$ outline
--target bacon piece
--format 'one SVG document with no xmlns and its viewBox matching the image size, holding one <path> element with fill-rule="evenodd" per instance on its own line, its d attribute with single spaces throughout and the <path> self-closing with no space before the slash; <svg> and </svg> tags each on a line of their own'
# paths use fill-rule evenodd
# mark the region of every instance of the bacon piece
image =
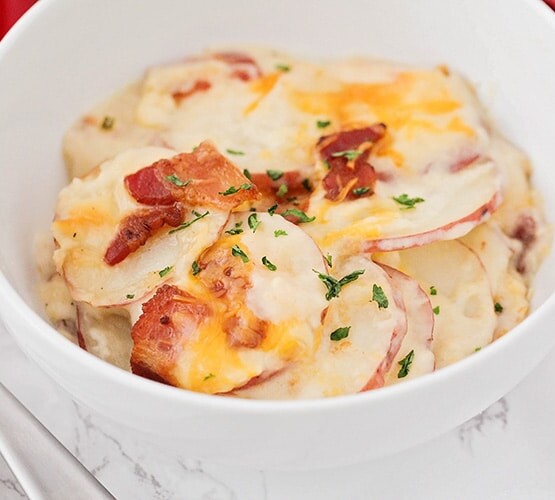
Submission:
<svg viewBox="0 0 555 500">
<path fill-rule="evenodd" d="M 163 285 L 150 300 L 142 306 L 143 312 L 133 327 L 131 333 L 134 345 L 131 355 L 131 367 L 134 374 L 173 385 L 178 385 L 172 373 L 185 345 L 205 319 L 211 315 L 211 310 L 209 306 L 186 292 L 174 286 Z"/>
<path fill-rule="evenodd" d="M 385 135 L 386 128 L 384 124 L 378 124 L 368 127 L 343 131 L 330 135 L 321 137 L 317 145 L 321 159 L 329 166 L 329 171 L 322 181 L 326 193 L 325 198 L 335 201 L 346 199 L 351 200 L 372 195 L 374 191 L 374 186 L 377 177 L 374 169 L 368 160 L 372 146 Z M 356 151 L 358 155 L 354 159 L 348 159 L 348 153 L 342 156 L 342 153 Z"/>
<path fill-rule="evenodd" d="M 177 227 L 183 222 L 185 211 L 184 206 L 178 202 L 172 205 L 145 209 L 134 213 L 128 216 L 121 222 L 119 231 L 108 247 L 104 256 L 104 260 L 107 264 L 112 266 L 122 261 L 129 255 L 145 244 L 147 241 L 155 232 L 166 224 L 173 227 Z"/>
<path fill-rule="evenodd" d="M 209 81 L 200 79 L 202 80 L 197 80 L 191 85 L 186 86 L 182 86 L 172 92 L 172 96 L 176 103 L 179 104 L 185 99 L 196 93 L 204 92 L 210 89 L 212 85 Z"/>
<path fill-rule="evenodd" d="M 191 206 L 210 206 L 224 210 L 231 210 L 246 201 L 256 200 L 259 196 L 258 189 L 242 174 L 238 168 L 217 151 L 215 147 L 207 142 L 203 142 L 191 153 L 181 153 L 169 159 L 163 159 L 130 175 L 125 178 L 125 184 L 128 191 L 135 200 L 146 205 L 168 205 L 178 201 Z M 171 182 L 167 176 L 176 175 L 186 186 L 178 186 Z M 236 193 L 226 196 L 221 194 L 232 186 L 238 189 Z M 249 189 L 241 189 L 241 186 L 249 186 Z"/>
<path fill-rule="evenodd" d="M 278 180 L 272 180 L 266 173 L 255 173 L 251 174 L 252 180 L 262 195 L 262 200 L 257 205 L 257 211 L 264 211 L 277 203 L 280 212 L 292 208 L 296 208 L 305 211 L 309 203 L 309 199 L 312 189 L 310 185 L 310 181 L 297 171 L 290 171 L 285 173 Z M 287 193 L 278 196 L 278 192 L 283 184 L 287 187 Z M 291 222 L 296 223 L 298 219 L 288 216 Z"/>
<path fill-rule="evenodd" d="M 238 52 L 221 52 L 213 54 L 213 58 L 219 61 L 221 61 L 229 65 L 232 70 L 231 76 L 238 79 L 246 82 L 258 78 L 262 77 L 262 71 L 254 59 L 247 54 Z"/>
</svg>

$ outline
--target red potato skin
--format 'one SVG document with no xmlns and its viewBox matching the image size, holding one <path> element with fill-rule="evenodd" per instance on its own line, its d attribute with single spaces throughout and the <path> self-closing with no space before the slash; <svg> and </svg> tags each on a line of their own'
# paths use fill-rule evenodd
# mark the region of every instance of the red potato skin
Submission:
<svg viewBox="0 0 555 500">
<path fill-rule="evenodd" d="M 502 195 L 498 191 L 489 202 L 480 207 L 470 214 L 458 220 L 449 223 L 441 227 L 418 234 L 398 237 L 373 240 L 368 240 L 362 244 L 362 251 L 366 253 L 400 250 L 421 246 L 432 243 L 439 240 L 450 239 L 448 232 L 461 224 L 472 223 L 471 229 L 481 223 L 486 219 L 498 208 L 502 201 Z"/>
<path fill-rule="evenodd" d="M 392 299 L 395 304 L 404 314 L 394 329 L 391 335 L 391 340 L 389 349 L 386 355 L 379 365 L 374 373 L 363 388 L 358 392 L 363 392 L 383 387 L 385 383 L 385 375 L 390 369 L 392 363 L 401 347 L 402 343 L 407 332 L 408 327 L 405 304 L 401 295 L 394 287 L 392 282 L 392 289 L 394 292 Z"/>
</svg>

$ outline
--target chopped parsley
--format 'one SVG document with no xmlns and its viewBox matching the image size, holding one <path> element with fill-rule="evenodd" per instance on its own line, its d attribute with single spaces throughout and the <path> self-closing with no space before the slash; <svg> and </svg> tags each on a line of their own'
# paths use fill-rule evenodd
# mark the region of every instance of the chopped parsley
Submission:
<svg viewBox="0 0 555 500">
<path fill-rule="evenodd" d="M 321 129 L 326 128 L 331 124 L 331 121 L 329 120 L 319 120 L 316 122 L 317 128 Z"/>
<path fill-rule="evenodd" d="M 278 207 L 278 204 L 274 204 L 267 210 L 270 215 L 273 216 L 275 213 Z"/>
<path fill-rule="evenodd" d="M 307 178 L 306 178 L 302 181 L 302 185 L 304 189 L 308 192 L 310 192 L 312 191 L 312 187 L 309 179 Z"/>
<path fill-rule="evenodd" d="M 115 118 L 109 115 L 105 116 L 101 124 L 101 128 L 104 130 L 110 130 L 114 127 L 115 123 Z"/>
<path fill-rule="evenodd" d="M 333 341 L 339 341 L 348 337 L 351 326 L 346 326 L 348 327 L 342 327 L 338 328 L 332 332 L 331 331 L 330 338 Z"/>
<path fill-rule="evenodd" d="M 173 266 L 168 266 L 158 272 L 159 276 L 162 277 L 166 276 L 173 268 Z"/>
<path fill-rule="evenodd" d="M 225 232 L 226 234 L 233 235 L 241 234 L 243 231 L 243 229 L 241 227 L 243 223 L 243 221 L 236 222 L 233 228 L 226 231 Z"/>
<path fill-rule="evenodd" d="M 282 197 L 286 195 L 288 191 L 288 186 L 285 184 L 281 184 L 276 194 L 277 197 Z"/>
<path fill-rule="evenodd" d="M 250 172 L 246 167 L 243 171 L 243 175 L 250 181 L 252 182 L 252 177 Z"/>
<path fill-rule="evenodd" d="M 498 302 L 497 301 L 494 305 L 494 310 L 496 313 L 500 313 L 503 312 L 503 306 Z"/>
<path fill-rule="evenodd" d="M 440 307 L 439 305 L 435 307 L 432 310 L 435 315 L 439 315 L 440 313 Z"/>
<path fill-rule="evenodd" d="M 322 162 L 327 169 L 329 170 L 331 169 L 331 165 L 328 160 L 323 160 Z"/>
<path fill-rule="evenodd" d="M 378 309 L 384 309 L 388 308 L 389 303 L 388 299 L 381 286 L 377 285 L 378 284 L 373 284 L 372 295 L 372 300 L 378 304 Z"/>
<path fill-rule="evenodd" d="M 335 158 L 338 157 L 344 157 L 349 161 L 355 160 L 356 158 L 362 154 L 362 152 L 357 150 L 351 150 L 353 149 L 349 150 L 346 150 L 333 153 L 332 154 L 331 156 Z"/>
<path fill-rule="evenodd" d="M 271 179 L 275 181 L 281 178 L 284 174 L 283 172 L 279 170 L 269 169 L 270 170 L 266 170 L 266 172 L 267 176 Z"/>
<path fill-rule="evenodd" d="M 199 274 L 201 270 L 201 269 L 197 261 L 196 260 L 192 262 L 191 268 L 193 276 L 195 276 Z"/>
<path fill-rule="evenodd" d="M 133 294 L 127 294 L 126 297 L 126 299 L 132 299 L 136 296 Z"/>
<path fill-rule="evenodd" d="M 268 260 L 266 256 L 263 256 L 261 260 L 262 260 L 263 265 L 271 271 L 276 271 L 277 269 L 277 268 L 273 263 Z"/>
<path fill-rule="evenodd" d="M 312 270 L 317 274 L 319 279 L 323 282 L 327 289 L 325 297 L 328 301 L 335 297 L 338 297 L 343 286 L 351 282 L 356 280 L 360 275 L 364 274 L 365 270 L 357 270 L 345 276 L 339 280 L 329 275 L 321 273 L 315 270 Z"/>
<path fill-rule="evenodd" d="M 406 209 L 410 209 L 414 208 L 417 203 L 421 203 L 425 201 L 424 199 L 419 197 L 411 198 L 405 193 L 404 193 L 399 196 L 395 197 L 392 197 L 393 200 L 400 204 L 404 206 L 403 208 Z"/>
<path fill-rule="evenodd" d="M 287 236 L 288 234 L 285 230 L 279 229 L 274 231 L 274 237 L 277 238 L 280 236 Z"/>
<path fill-rule="evenodd" d="M 285 64 L 276 64 L 276 69 L 283 72 L 288 72 L 292 69 L 291 68 L 289 65 Z"/>
<path fill-rule="evenodd" d="M 193 180 L 189 179 L 185 181 L 181 180 L 175 173 L 172 173 L 172 174 L 165 177 L 168 181 L 175 185 L 179 187 L 184 187 L 190 184 Z"/>
<path fill-rule="evenodd" d="M 411 350 L 402 360 L 397 363 L 400 365 L 400 369 L 397 375 L 397 378 L 403 378 L 407 376 L 410 370 L 410 368 L 414 359 L 414 350 Z"/>
<path fill-rule="evenodd" d="M 195 218 L 188 221 L 169 231 L 169 234 L 172 234 L 176 232 L 187 228 L 197 221 L 209 215 L 209 211 L 207 211 L 202 214 L 198 213 L 200 212 L 193 211 Z"/>
<path fill-rule="evenodd" d="M 210 379 L 215 377 L 216 376 L 212 373 L 210 373 L 206 375 L 203 379 L 203 381 L 206 381 Z"/>
<path fill-rule="evenodd" d="M 370 191 L 370 187 L 366 186 L 362 186 L 364 187 L 359 187 L 352 189 L 352 191 L 353 195 L 358 196 L 362 196 L 362 195 L 367 193 Z"/>
<path fill-rule="evenodd" d="M 316 217 L 310 217 L 304 212 L 298 209 L 289 209 L 287 210 L 281 214 L 284 217 L 289 216 L 293 216 L 298 218 L 300 223 L 308 223 L 314 221 Z"/>
<path fill-rule="evenodd" d="M 474 350 L 474 352 L 477 352 L 481 350 L 483 348 L 481 347 L 476 347 Z"/>
<path fill-rule="evenodd" d="M 262 222 L 258 219 L 258 215 L 256 213 L 252 213 L 248 218 L 248 224 L 250 228 L 255 234 L 256 230 L 261 223 Z"/>
<path fill-rule="evenodd" d="M 231 249 L 231 253 L 233 256 L 240 257 L 243 262 L 244 263 L 245 263 L 249 262 L 249 258 L 246 254 L 238 245 L 234 245 Z"/>
<path fill-rule="evenodd" d="M 332 264 L 332 255 L 328 253 L 325 257 L 325 259 L 327 263 L 330 268 L 333 267 Z"/>
<path fill-rule="evenodd" d="M 240 187 L 230 186 L 227 190 L 217 193 L 224 196 L 228 196 L 236 193 L 242 190 L 248 190 L 252 189 L 253 185 L 251 184 L 246 183 L 239 186 Z"/>
<path fill-rule="evenodd" d="M 226 148 L 226 152 L 232 155 L 240 156 L 245 155 L 245 152 L 239 150 L 227 149 Z"/>
<path fill-rule="evenodd" d="M 430 295 L 434 296 L 437 295 L 437 289 L 432 285 L 429 290 Z"/>
</svg>

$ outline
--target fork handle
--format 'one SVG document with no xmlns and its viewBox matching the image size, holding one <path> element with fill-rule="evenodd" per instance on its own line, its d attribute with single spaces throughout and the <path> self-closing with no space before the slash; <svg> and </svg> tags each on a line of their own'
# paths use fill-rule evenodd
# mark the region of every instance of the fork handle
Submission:
<svg viewBox="0 0 555 500">
<path fill-rule="evenodd" d="M 8 465 L 31 500 L 109 499 L 115 499 L 104 487 L 9 391 L 0 382 L 0 451 Z"/>
</svg>

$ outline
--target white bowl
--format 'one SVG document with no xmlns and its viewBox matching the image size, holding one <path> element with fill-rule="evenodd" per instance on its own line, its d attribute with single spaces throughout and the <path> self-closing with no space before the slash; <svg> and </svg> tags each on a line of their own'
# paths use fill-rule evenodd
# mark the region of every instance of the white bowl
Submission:
<svg viewBox="0 0 555 500">
<path fill-rule="evenodd" d="M 535 168 L 535 182 L 545 195 L 547 214 L 554 214 L 555 195 L 555 15 L 538 0 L 464 0 L 374 1 L 282 0 L 274 2 L 239 0 L 156 1 L 40 0 L 0 44 L 0 215 L 1 239 L 0 312 L 20 347 L 77 400 L 169 449 L 194 457 L 266 468 L 312 468 L 346 464 L 399 451 L 447 431 L 481 411 L 516 385 L 549 351 L 555 342 L 555 256 L 552 252 L 537 279 L 534 313 L 511 333 L 470 358 L 420 379 L 364 394 L 312 401 L 266 402 L 231 399 L 187 392 L 137 377 L 100 361 L 63 338 L 45 321 L 34 287 L 36 280 L 32 253 L 34 235 L 49 226 L 57 193 L 66 180 L 60 153 L 61 135 L 72 121 L 98 100 L 141 73 L 147 65 L 192 54 L 208 46 L 229 42 L 256 42 L 310 56 L 372 55 L 423 64 L 449 63 L 472 79 L 503 132 L 530 155 Z"/>
</svg>

